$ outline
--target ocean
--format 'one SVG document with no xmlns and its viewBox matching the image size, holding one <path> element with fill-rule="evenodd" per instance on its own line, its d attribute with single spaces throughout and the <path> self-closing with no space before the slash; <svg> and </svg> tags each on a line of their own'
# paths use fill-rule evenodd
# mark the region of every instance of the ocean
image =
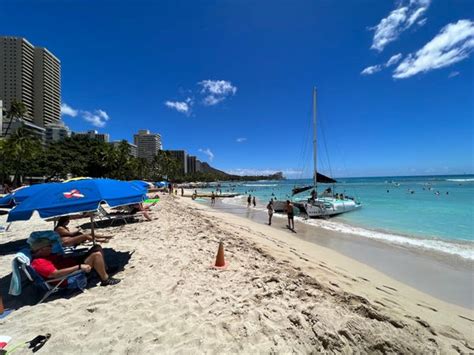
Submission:
<svg viewBox="0 0 474 355">
<path fill-rule="evenodd" d="M 335 191 L 354 197 L 362 203 L 363 208 L 327 220 L 298 218 L 301 222 L 337 231 L 355 234 L 363 237 L 377 239 L 392 243 L 455 255 L 467 259 L 474 260 L 474 175 L 462 175 L 460 176 L 421 176 L 399 177 L 340 178 L 335 186 Z M 221 183 L 222 192 L 232 191 L 243 195 L 234 198 L 224 199 L 223 203 L 245 205 L 248 194 L 256 197 L 257 208 L 264 209 L 267 202 L 274 196 L 279 199 L 287 199 L 291 197 L 291 189 L 295 186 L 311 184 L 310 178 L 301 180 L 261 181 L 255 182 Z M 321 191 L 331 185 L 321 184 L 317 191 Z"/>
</svg>

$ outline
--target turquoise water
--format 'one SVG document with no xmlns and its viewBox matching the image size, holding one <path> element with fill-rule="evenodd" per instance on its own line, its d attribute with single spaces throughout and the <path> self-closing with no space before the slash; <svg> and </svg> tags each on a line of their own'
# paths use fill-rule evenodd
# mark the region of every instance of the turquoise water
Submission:
<svg viewBox="0 0 474 355">
<path fill-rule="evenodd" d="M 376 231 L 404 237 L 406 242 L 417 246 L 425 240 L 424 246 L 430 244 L 435 249 L 449 249 L 450 245 L 442 242 L 455 243 L 468 250 L 469 257 L 472 257 L 472 248 L 474 240 L 474 175 L 464 175 L 460 176 L 427 176 L 405 177 L 351 178 L 338 179 L 335 192 L 342 192 L 361 201 L 363 205 L 362 209 L 333 218 L 327 223 L 312 220 L 306 222 L 337 229 L 335 222 L 344 222 L 349 225 L 366 229 L 370 231 Z M 299 186 L 312 183 L 310 180 L 284 180 L 282 181 L 264 181 L 233 184 L 223 183 L 221 190 L 256 195 L 258 206 L 263 207 L 273 195 L 280 199 L 287 199 L 291 194 L 291 190 L 295 185 Z M 225 202 L 229 203 L 246 204 L 246 196 L 241 196 Z M 320 185 L 319 192 L 330 185 Z M 359 230 L 359 234 L 370 235 L 367 231 L 363 233 Z M 461 254 L 459 250 L 453 254 Z"/>
</svg>

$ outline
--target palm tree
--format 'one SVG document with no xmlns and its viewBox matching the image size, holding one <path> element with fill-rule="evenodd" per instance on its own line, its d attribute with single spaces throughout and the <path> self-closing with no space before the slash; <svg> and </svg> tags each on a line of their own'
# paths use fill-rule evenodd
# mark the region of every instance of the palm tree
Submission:
<svg viewBox="0 0 474 355">
<path fill-rule="evenodd" d="M 13 100 L 11 104 L 10 110 L 7 113 L 6 117 L 9 118 L 9 122 L 7 128 L 5 132 L 6 137 L 8 133 L 12 124 L 13 120 L 18 119 L 23 119 L 23 118 L 27 112 L 27 109 L 25 105 L 21 102 L 14 100 Z"/>
<path fill-rule="evenodd" d="M 19 128 L 16 132 L 7 139 L 6 144 L 6 156 L 10 161 L 10 165 L 14 174 L 14 185 L 18 186 L 21 182 L 21 178 L 27 171 L 41 151 L 41 144 L 39 144 L 39 140 L 33 136 L 23 128 Z"/>
</svg>

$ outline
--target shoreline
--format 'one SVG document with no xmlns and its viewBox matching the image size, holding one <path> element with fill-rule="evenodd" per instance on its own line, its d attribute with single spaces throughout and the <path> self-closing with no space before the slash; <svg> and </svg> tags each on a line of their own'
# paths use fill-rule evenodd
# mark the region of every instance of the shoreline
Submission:
<svg viewBox="0 0 474 355">
<path fill-rule="evenodd" d="M 336 216 L 327 220 L 321 219 L 306 219 L 297 215 L 294 218 L 305 224 L 340 233 L 354 235 L 366 239 L 377 240 L 390 245 L 404 247 L 414 250 L 416 252 L 429 253 L 438 258 L 450 257 L 457 258 L 462 262 L 474 262 L 474 241 L 463 239 L 446 239 L 436 236 L 424 235 L 426 236 L 415 235 L 398 231 L 392 231 L 380 228 L 368 226 L 351 221 L 345 220 Z M 228 199 L 225 203 L 232 206 L 239 207 L 246 207 L 246 203 L 234 203 L 238 200 Z M 257 209 L 266 214 L 265 206 L 257 204 Z"/>
<path fill-rule="evenodd" d="M 294 236 L 317 245 L 329 248 L 378 270 L 395 279 L 441 300 L 464 307 L 472 309 L 474 304 L 472 277 L 473 267 L 472 261 L 450 254 L 392 243 L 386 241 L 329 229 L 295 220 L 297 232 Z M 216 207 L 209 206 L 209 201 L 198 203 L 220 211 L 248 219 L 261 224 L 266 224 L 268 218 L 267 213 L 259 209 L 225 203 L 217 199 Z M 286 226 L 286 216 L 274 214 L 273 221 L 281 226 Z"/>
</svg>

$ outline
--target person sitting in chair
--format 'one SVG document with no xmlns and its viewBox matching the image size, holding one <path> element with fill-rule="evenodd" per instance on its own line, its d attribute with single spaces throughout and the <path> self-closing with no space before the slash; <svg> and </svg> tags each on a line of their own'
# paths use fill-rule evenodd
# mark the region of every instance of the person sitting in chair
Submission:
<svg viewBox="0 0 474 355">
<path fill-rule="evenodd" d="M 103 256 L 100 251 L 91 251 L 81 260 L 74 258 L 68 258 L 61 255 L 52 253 L 52 240 L 43 238 L 34 240 L 30 246 L 32 253 L 33 259 L 30 266 L 40 275 L 46 279 L 54 279 L 66 276 L 80 270 L 86 273 L 90 273 L 93 269 L 97 273 L 101 281 L 101 286 L 105 286 L 118 284 L 121 280 L 109 276 L 106 270 L 106 264 Z"/>
<path fill-rule="evenodd" d="M 77 230 L 76 231 L 72 231 L 67 227 L 70 221 L 70 216 L 64 216 L 59 218 L 58 223 L 54 230 L 57 234 L 58 233 L 61 239 L 62 245 L 68 247 L 72 246 L 76 246 L 82 243 L 86 242 L 93 241 L 92 235 L 83 233 Z M 95 240 L 101 242 L 108 242 L 111 236 L 95 235 Z"/>
</svg>

